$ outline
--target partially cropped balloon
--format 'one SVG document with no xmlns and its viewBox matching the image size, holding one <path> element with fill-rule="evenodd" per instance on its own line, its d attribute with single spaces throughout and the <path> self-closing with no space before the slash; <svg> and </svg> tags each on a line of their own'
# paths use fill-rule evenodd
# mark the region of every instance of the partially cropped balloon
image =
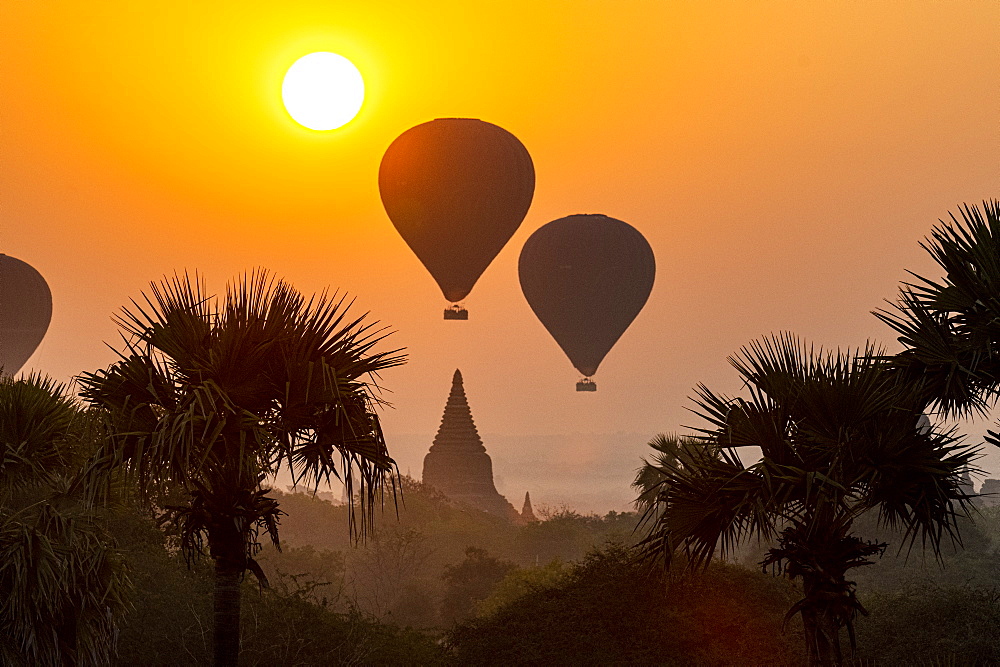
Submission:
<svg viewBox="0 0 1000 667">
<path fill-rule="evenodd" d="M 590 379 L 606 356 L 645 305 L 652 288 L 655 276 L 655 259 L 652 249 L 641 233 L 625 222 L 604 215 L 589 214 L 568 216 L 546 224 L 531 235 L 522 249 L 518 266 L 521 288 L 532 310 L 566 354 L 575 368 L 586 377 L 577 387 L 580 391 L 593 391 L 596 387 Z"/>
<path fill-rule="evenodd" d="M 476 119 L 435 119 L 409 129 L 392 142 L 382 159 L 379 174 L 379 185 L 382 202 L 393 225 L 439 285 L 446 300 L 455 304 L 466 297 L 485 270 L 519 227 L 531 204 L 535 181 L 533 165 L 528 151 L 514 135 L 496 125 Z"/>
<path fill-rule="evenodd" d="M 52 309 L 51 292 L 44 278 L 31 265 L 12 257 L 0 254 L 0 372 L 11 376 L 19 371 L 36 349 L 45 335 L 51 319 Z"/>
</svg>

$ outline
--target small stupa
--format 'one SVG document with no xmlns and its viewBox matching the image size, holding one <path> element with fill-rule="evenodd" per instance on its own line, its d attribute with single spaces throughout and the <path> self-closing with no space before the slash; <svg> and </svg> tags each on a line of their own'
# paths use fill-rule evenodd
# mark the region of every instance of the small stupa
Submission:
<svg viewBox="0 0 1000 667">
<path fill-rule="evenodd" d="M 530 493 L 526 491 L 523 507 L 520 514 L 521 521 L 525 523 L 537 522 L 538 520 L 533 511 L 530 499 Z"/>
<path fill-rule="evenodd" d="M 493 479 L 492 462 L 477 431 L 465 393 L 460 370 L 455 370 L 452 385 L 438 432 L 424 460 L 422 481 L 438 490 L 451 499 L 483 511 L 512 520 L 517 520 L 519 516 L 515 508 L 496 490 Z"/>
</svg>

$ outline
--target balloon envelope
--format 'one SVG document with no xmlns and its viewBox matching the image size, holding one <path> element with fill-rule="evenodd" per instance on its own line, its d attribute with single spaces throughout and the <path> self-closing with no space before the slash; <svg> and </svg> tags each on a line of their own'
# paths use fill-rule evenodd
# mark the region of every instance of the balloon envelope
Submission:
<svg viewBox="0 0 1000 667">
<path fill-rule="evenodd" d="M 534 188 L 534 168 L 528 152 L 516 137 L 500 127 L 480 120 L 451 118 L 434 120 L 407 130 L 389 146 L 380 164 L 379 185 L 382 202 L 391 221 L 405 241 L 436 280 L 447 300 L 453 303 L 462 300 L 519 226 L 530 206 Z"/>
<path fill-rule="evenodd" d="M 651 248 L 641 233 L 623 221 L 601 215 L 589 214 L 568 216 L 546 224 L 529 237 L 521 252 L 518 269 L 522 290 L 532 310 L 567 355 L 576 369 L 586 376 L 593 376 L 601 362 L 646 303 L 655 278 L 655 259 Z"/>
<path fill-rule="evenodd" d="M 34 268 L 20 260 L 0 254 L 0 371 L 11 376 L 21 369 L 43 338 L 50 322 L 52 311 L 51 293 L 46 282 Z"/>
</svg>

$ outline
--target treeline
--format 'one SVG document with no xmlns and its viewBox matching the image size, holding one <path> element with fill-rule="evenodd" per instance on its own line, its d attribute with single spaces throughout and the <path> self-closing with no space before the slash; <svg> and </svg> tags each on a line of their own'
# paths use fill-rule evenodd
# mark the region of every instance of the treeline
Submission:
<svg viewBox="0 0 1000 667">
<path fill-rule="evenodd" d="M 269 584 L 265 589 L 249 576 L 243 581 L 242 665 L 415 664 L 663 664 L 667 665 L 804 664 L 801 624 L 785 620 L 786 611 L 801 595 L 799 585 L 760 571 L 766 544 L 745 543 L 730 560 L 698 573 L 638 561 L 630 547 L 640 534 L 636 512 L 585 517 L 568 509 L 541 512 L 544 521 L 518 526 L 456 504 L 423 485 L 404 477 L 398 506 L 389 497 L 364 540 L 352 539 L 346 529 L 349 509 L 303 493 L 274 493 L 286 514 L 281 519 L 283 550 L 266 547 L 258 557 Z M 158 520 L 159 511 L 124 493 L 108 504 L 73 494 L 68 481 L 85 467 L 93 433 L 71 403 L 51 394 L 54 385 L 8 382 L 6 388 L 31 401 L 56 429 L 48 432 L 49 450 L 32 441 L 35 465 L 6 463 L 5 507 L 21 509 L 4 514 L 9 536 L 13 522 L 37 518 L 46 506 L 70 518 L 109 567 L 95 571 L 117 595 L 118 631 L 111 655 L 115 664 L 198 665 L 211 663 L 214 576 L 208 556 L 186 561 L 176 526 Z M 921 553 L 893 550 L 854 574 L 868 615 L 857 621 L 858 657 L 879 664 L 991 664 L 1000 661 L 1000 594 L 995 587 L 999 566 L 1000 508 L 987 508 L 961 524 L 962 546 L 943 550 L 941 562 Z M 859 520 L 857 531 L 869 539 L 898 543 L 901 536 L 885 530 L 870 516 Z M 56 611 L 63 601 L 61 632 L 69 632 L 68 614 L 80 599 L 69 589 L 49 599 Z M 4 560 L 3 591 L 9 601 L 17 594 L 16 561 Z M 68 653 L 35 663 L 101 664 L 96 660 Z M 20 664 L 14 647 L 5 643 L 5 664 Z M 47 534 L 57 551 L 59 534 Z M 6 442 L 14 438 L 7 420 Z"/>
<path fill-rule="evenodd" d="M 761 571 L 761 545 L 746 543 L 732 563 L 717 563 L 699 574 L 642 563 L 620 538 L 633 536 L 636 515 L 583 516 L 564 509 L 530 526 L 515 526 L 452 503 L 424 485 L 406 479 L 398 520 L 390 504 L 365 542 L 351 541 L 343 530 L 347 508 L 301 493 L 280 494 L 288 538 L 280 552 L 268 548 L 260 558 L 271 587 L 244 582 L 243 664 L 461 664 L 494 665 L 527 664 L 804 665 L 801 625 L 783 617 L 801 594 L 800 586 Z M 986 664 L 1000 661 L 1000 558 L 994 538 L 1000 531 L 1000 509 L 988 508 L 961 528 L 965 546 L 946 551 L 940 562 L 920 554 L 891 552 L 856 574 L 868 614 L 857 622 L 858 658 L 885 665 Z M 116 516 L 111 528 L 128 562 L 135 586 L 118 642 L 118 664 L 204 665 L 211 657 L 211 569 L 203 559 L 189 569 L 167 533 L 134 511 Z M 537 562 L 525 545 L 558 551 L 566 557 Z M 869 519 L 859 528 L 887 541 L 898 537 L 881 531 Z"/>
<path fill-rule="evenodd" d="M 490 588 L 510 570 L 580 560 L 591 550 L 608 542 L 631 544 L 637 540 L 638 514 L 610 512 L 604 516 L 585 516 L 566 508 L 540 511 L 545 520 L 521 525 L 452 502 L 432 488 L 404 476 L 395 502 L 386 494 L 386 505 L 363 540 L 354 540 L 346 530 L 350 506 L 333 504 L 307 493 L 275 493 L 287 515 L 282 518 L 283 550 L 265 547 L 258 559 L 267 573 L 303 574 L 330 584 L 316 591 L 338 609 L 354 608 L 380 619 L 418 628 L 439 628 L 465 616 L 479 590 Z"/>
<path fill-rule="evenodd" d="M 354 608 L 339 608 L 322 593 L 327 579 L 320 579 L 311 571 L 298 572 L 293 567 L 289 573 L 273 572 L 267 589 L 248 579 L 243 582 L 243 612 L 241 616 L 241 665 L 434 664 L 445 658 L 432 636 L 378 621 Z M 213 597 L 214 577 L 210 561 L 205 557 L 188 564 L 177 548 L 176 536 L 158 526 L 154 518 L 132 506 L 114 511 L 108 526 L 127 564 L 132 583 L 128 599 L 129 610 L 122 616 L 114 664 L 154 666 L 211 664 L 213 657 Z M 323 563 L 324 552 L 316 552 L 321 577 L 329 564 Z"/>
</svg>

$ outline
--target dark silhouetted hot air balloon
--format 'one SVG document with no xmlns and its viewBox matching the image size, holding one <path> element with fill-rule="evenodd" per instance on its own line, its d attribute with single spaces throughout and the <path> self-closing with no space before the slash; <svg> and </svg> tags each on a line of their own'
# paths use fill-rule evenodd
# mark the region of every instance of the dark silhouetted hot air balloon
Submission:
<svg viewBox="0 0 1000 667">
<path fill-rule="evenodd" d="M 567 355 L 575 368 L 586 377 L 577 384 L 577 391 L 596 391 L 596 384 L 590 379 L 604 358 L 646 303 L 655 278 L 655 259 L 651 248 L 641 233 L 625 222 L 602 215 L 588 214 L 568 216 L 546 224 L 531 235 L 522 249 L 518 268 L 522 290 L 532 310 Z"/>
<path fill-rule="evenodd" d="M 37 347 L 43 338 L 50 322 L 52 311 L 51 293 L 45 279 L 30 265 L 15 258 L 0 254 L 0 371 L 11 376 L 19 371 Z"/>
<path fill-rule="evenodd" d="M 393 225 L 437 282 L 447 300 L 455 304 L 467 296 L 478 279 L 517 229 L 529 209 L 534 189 L 534 170 L 530 155 L 517 138 L 502 128 L 480 120 L 448 118 L 434 120 L 409 129 L 392 142 L 382 160 L 379 173 L 379 185 L 382 202 Z M 445 319 L 467 319 L 467 312 L 457 305 L 445 310 Z"/>
</svg>

